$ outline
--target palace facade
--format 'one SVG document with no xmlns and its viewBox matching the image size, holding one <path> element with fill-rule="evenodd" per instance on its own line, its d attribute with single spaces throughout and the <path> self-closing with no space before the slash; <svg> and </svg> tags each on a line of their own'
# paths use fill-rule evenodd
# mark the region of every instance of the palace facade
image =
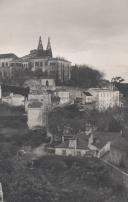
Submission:
<svg viewBox="0 0 128 202">
<path fill-rule="evenodd" d="M 24 70 L 28 69 L 33 72 L 38 71 L 38 70 L 44 73 L 48 78 L 52 78 L 59 82 L 63 83 L 64 82 L 70 80 L 71 74 L 71 62 L 66 60 L 63 58 L 54 58 L 52 53 L 52 49 L 50 39 L 49 37 L 46 49 L 44 49 L 41 37 L 39 37 L 39 41 L 38 44 L 37 49 L 32 50 L 31 49 L 29 54 L 24 56 L 20 58 L 16 56 L 16 55 L 12 53 L 6 54 L 0 54 L 0 71 L 3 78 L 5 77 L 9 77 L 11 78 L 14 72 L 15 71 L 19 71 L 23 69 Z"/>
</svg>

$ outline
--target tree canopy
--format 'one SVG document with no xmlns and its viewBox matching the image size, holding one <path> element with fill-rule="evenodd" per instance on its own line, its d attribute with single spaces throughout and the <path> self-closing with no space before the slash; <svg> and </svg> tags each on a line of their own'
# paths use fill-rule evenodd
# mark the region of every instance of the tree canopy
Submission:
<svg viewBox="0 0 128 202">
<path fill-rule="evenodd" d="M 71 75 L 71 85 L 76 86 L 87 88 L 100 86 L 101 82 L 103 79 L 104 74 L 101 72 L 86 65 L 80 65 L 82 66 L 74 65 L 76 66 L 72 66 Z"/>
</svg>

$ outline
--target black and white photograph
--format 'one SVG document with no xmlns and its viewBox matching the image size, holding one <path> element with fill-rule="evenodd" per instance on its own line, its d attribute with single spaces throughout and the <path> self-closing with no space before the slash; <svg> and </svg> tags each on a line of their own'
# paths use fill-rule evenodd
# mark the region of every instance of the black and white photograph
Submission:
<svg viewBox="0 0 128 202">
<path fill-rule="evenodd" d="M 128 0 L 92 0 L 0 0 L 0 202 L 128 202 Z"/>
</svg>

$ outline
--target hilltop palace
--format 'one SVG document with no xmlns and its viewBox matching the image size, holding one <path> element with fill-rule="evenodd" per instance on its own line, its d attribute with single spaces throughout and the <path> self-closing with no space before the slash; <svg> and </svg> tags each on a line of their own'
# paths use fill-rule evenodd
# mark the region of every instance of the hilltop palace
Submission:
<svg viewBox="0 0 128 202">
<path fill-rule="evenodd" d="M 54 58 L 52 53 L 52 49 L 50 39 L 49 37 L 46 49 L 43 48 L 43 46 L 41 36 L 39 38 L 39 41 L 37 49 L 31 50 L 29 54 L 24 56 L 20 58 L 15 55 L 14 53 L 0 54 L 0 71 L 1 75 L 3 78 L 8 77 L 6 78 L 11 78 L 15 71 L 25 70 L 34 71 L 42 70 L 43 73 L 47 73 L 45 74 L 50 78 L 52 78 L 59 82 L 63 83 L 64 82 L 70 80 L 71 74 L 71 62 L 66 60 L 63 58 Z"/>
</svg>

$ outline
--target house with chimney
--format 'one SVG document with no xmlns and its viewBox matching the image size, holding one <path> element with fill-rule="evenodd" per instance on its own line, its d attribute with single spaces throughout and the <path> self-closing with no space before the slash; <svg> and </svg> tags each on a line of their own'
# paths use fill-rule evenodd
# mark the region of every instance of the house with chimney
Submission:
<svg viewBox="0 0 128 202">
<path fill-rule="evenodd" d="M 55 148 L 55 155 L 70 156 L 74 156 L 85 157 L 83 156 L 90 157 L 95 157 L 97 155 L 98 149 L 94 146 L 90 147 L 93 141 L 93 136 L 91 135 L 88 136 L 84 134 L 78 134 L 80 135 L 69 136 L 65 140 L 65 137 L 62 137 L 62 141 L 61 144 L 56 145 Z"/>
</svg>

